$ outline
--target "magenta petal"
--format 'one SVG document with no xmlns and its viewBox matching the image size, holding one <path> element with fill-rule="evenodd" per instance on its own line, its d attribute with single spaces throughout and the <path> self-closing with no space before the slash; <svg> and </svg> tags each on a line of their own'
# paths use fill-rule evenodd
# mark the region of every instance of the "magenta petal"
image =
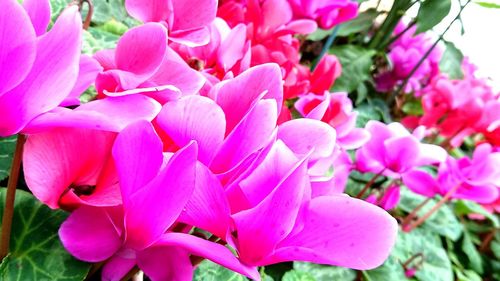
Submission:
<svg viewBox="0 0 500 281">
<path fill-rule="evenodd" d="M 260 280 L 260 276 L 256 268 L 242 264 L 233 254 L 230 250 L 223 246 L 191 235 L 179 233 L 165 233 L 156 245 L 175 246 L 181 247 L 187 250 L 194 255 L 206 258 L 227 268 L 244 275 L 255 280 Z"/>
<path fill-rule="evenodd" d="M 0 69 L 0 97 L 6 92 L 18 85 L 29 73 L 36 56 L 36 35 L 28 15 L 21 5 L 18 4 L 16 0 L 4 0 L 0 2 Z M 38 2 L 37 0 L 33 0 L 29 2 Z M 0 129 L 0 136 L 2 132 Z"/>
<path fill-rule="evenodd" d="M 125 5 L 127 12 L 133 17 L 143 22 L 158 22 L 168 20 L 171 15 L 172 11 L 171 1 L 161 0 L 126 0 Z"/>
<path fill-rule="evenodd" d="M 102 272 L 102 281 L 120 281 L 136 265 L 136 259 L 133 257 L 127 257 L 121 256 L 117 254 L 109 259 L 103 267 Z"/>
<path fill-rule="evenodd" d="M 141 251 L 137 252 L 137 263 L 140 269 L 150 278 L 155 281 L 170 280 L 187 281 L 192 280 L 194 268 L 190 260 L 189 253 L 185 250 L 179 247 L 157 246 L 159 247 L 153 246 Z"/>
<path fill-rule="evenodd" d="M 141 26 L 135 27 L 127 31 L 118 41 L 115 53 L 115 58 L 118 69 L 134 73 L 134 74 L 147 76 L 152 75 L 162 62 L 167 48 L 167 31 L 163 25 L 156 23 L 148 23 Z"/>
<path fill-rule="evenodd" d="M 278 135 L 278 139 L 280 139 L 293 151 L 298 155 L 304 155 L 308 153 L 313 149 L 313 152 L 310 158 L 315 159 L 327 157 L 331 155 L 335 146 L 336 136 L 335 129 L 324 122 L 312 119 L 302 118 L 289 121 L 284 123 L 279 126 Z"/>
<path fill-rule="evenodd" d="M 162 110 L 157 119 L 160 126 L 175 143 L 178 147 L 183 147 L 192 140 L 196 140 L 199 146 L 199 160 L 206 165 L 208 165 L 224 139 L 225 127 L 226 127 L 224 113 L 221 108 L 210 99 L 202 96 L 188 96 L 175 101 L 169 102 L 164 105 Z"/>
<path fill-rule="evenodd" d="M 264 259 L 271 254 L 279 242 L 281 242 L 292 230 L 301 206 L 305 191 L 310 188 L 307 173 L 307 158 L 305 158 L 297 164 L 275 189 L 261 202 L 255 207 L 251 209 L 245 210 L 233 215 L 235 224 L 238 249 L 242 260 L 247 263 L 255 265 L 261 265 Z"/>
<path fill-rule="evenodd" d="M 202 27 L 194 29 L 185 31 L 184 30 L 171 32 L 170 35 L 169 40 L 176 43 L 184 45 L 188 47 L 195 47 L 207 45 L 211 41 L 210 35 L 210 31 L 208 27 Z"/>
<path fill-rule="evenodd" d="M 393 138 L 389 139 L 384 142 L 385 152 L 385 166 L 392 171 L 398 173 L 403 173 L 414 167 L 417 160 L 419 156 L 419 142 L 412 136 L 405 136 L 407 137 Z"/>
<path fill-rule="evenodd" d="M 283 96 L 282 77 L 280 68 L 275 64 L 265 64 L 253 67 L 233 79 L 224 81 L 216 85 L 212 90 L 217 102 L 226 114 L 226 134 L 229 134 L 238 123 L 242 120 L 245 115 L 263 94 L 263 99 L 274 99 L 276 102 L 277 112 L 280 112 L 283 100 Z M 240 93 L 246 93 L 243 95 Z"/>
<path fill-rule="evenodd" d="M 51 16 L 51 6 L 49 0 L 23 0 L 23 6 L 29 15 L 37 36 L 41 36 L 46 32 Z"/>
<path fill-rule="evenodd" d="M 73 87 L 77 77 L 81 42 L 81 19 L 77 7 L 73 6 L 66 9 L 49 32 L 37 39 L 37 55 L 31 71 L 20 85 L 0 97 L 0 111 L 4 122 L 0 126 L 0 135 L 18 133 L 30 121 L 38 115 L 54 108 L 60 104 L 69 93 Z"/>
<path fill-rule="evenodd" d="M 174 154 L 170 159 L 166 167 L 161 170 L 158 176 L 143 188 L 131 196 L 125 211 L 125 224 L 127 231 L 127 245 L 135 249 L 142 249 L 154 243 L 177 219 L 187 203 L 195 188 L 197 146 L 195 142 L 192 142 L 185 147 Z"/>
<path fill-rule="evenodd" d="M 238 125 L 227 137 L 217 152 L 210 166 L 211 170 L 217 173 L 222 173 L 227 171 L 236 166 L 251 154 L 265 145 L 271 137 L 276 125 L 277 115 L 275 100 L 270 99 L 258 101 Z"/>
<path fill-rule="evenodd" d="M 217 55 L 220 66 L 226 71 L 230 69 L 236 64 L 238 60 L 242 59 L 244 55 L 244 48 L 247 41 L 246 32 L 247 32 L 246 25 L 243 24 L 239 24 L 233 28 L 219 47 Z"/>
<path fill-rule="evenodd" d="M 112 153 L 115 160 L 120 180 L 121 191 L 125 206 L 128 206 L 131 196 L 136 193 L 153 179 L 158 173 L 163 162 L 163 156 L 162 151 L 163 145 L 159 137 L 154 130 L 153 126 L 148 121 L 138 121 L 125 128 L 117 137 L 112 150 Z"/>
<path fill-rule="evenodd" d="M 23 160 L 24 170 L 26 182 L 32 192 L 38 199 L 52 208 L 57 208 L 62 194 L 69 188 L 71 184 L 84 185 L 96 185 L 99 174 L 110 155 L 111 147 L 115 138 L 115 134 L 108 132 L 84 129 L 70 128 L 56 129 L 42 133 L 29 136 L 24 147 Z"/>
<path fill-rule="evenodd" d="M 437 182 L 428 172 L 419 170 L 414 170 L 404 173 L 402 178 L 405 185 L 412 191 L 421 195 L 428 197 L 432 197 L 436 195 L 440 190 Z"/>
<path fill-rule="evenodd" d="M 59 230 L 59 236 L 63 245 L 72 255 L 81 260 L 89 262 L 97 262 L 106 260 L 114 254 L 122 245 L 122 241 L 105 209 L 101 208 L 82 206 L 73 212 L 61 226 Z"/>
<path fill-rule="evenodd" d="M 198 162 L 196 172 L 196 186 L 191 197 L 187 203 L 179 219 L 179 221 L 195 226 L 211 233 L 221 238 L 225 239 L 228 230 L 231 222 L 229 204 L 225 195 L 224 190 L 216 176 L 205 166 L 199 163 Z"/>
<path fill-rule="evenodd" d="M 381 208 L 361 200 L 343 196 L 323 196 L 312 199 L 304 219 L 305 224 L 302 231 L 282 242 L 276 252 L 274 258 L 267 262 L 292 261 L 303 261 L 347 267 L 361 270 L 372 269 L 382 264 L 389 255 L 396 240 L 398 226 L 396 220 Z"/>
<path fill-rule="evenodd" d="M 78 77 L 76 83 L 68 96 L 59 106 L 72 106 L 80 104 L 80 97 L 83 92 L 92 84 L 93 84 L 99 72 L 102 71 L 102 67 L 100 65 L 96 60 L 91 57 L 87 55 L 81 55 L 80 59 Z"/>
<path fill-rule="evenodd" d="M 42 132 L 48 129 L 56 127 L 74 127 L 119 132 L 129 125 L 140 120 L 152 121 L 161 109 L 161 105 L 151 98 L 141 95 L 130 95 L 132 96 L 114 97 L 110 97 L 93 101 L 82 105 L 73 110 L 60 107 L 54 109 L 33 119 L 27 126 L 25 130 L 27 133 Z"/>
<path fill-rule="evenodd" d="M 204 26 L 208 26 L 215 18 L 217 10 L 217 0 L 193 0 L 189 1 L 181 0 L 171 0 L 173 7 L 174 15 L 174 19 L 173 23 L 172 30 L 186 30 L 193 29 Z"/>
</svg>

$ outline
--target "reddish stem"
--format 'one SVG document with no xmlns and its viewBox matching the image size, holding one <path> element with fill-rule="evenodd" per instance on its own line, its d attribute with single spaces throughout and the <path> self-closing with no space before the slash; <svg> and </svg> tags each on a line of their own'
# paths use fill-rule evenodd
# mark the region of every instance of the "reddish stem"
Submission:
<svg viewBox="0 0 500 281">
<path fill-rule="evenodd" d="M 14 211 L 14 207 L 16 188 L 18 182 L 19 174 L 22 158 L 23 147 L 25 142 L 25 136 L 19 133 L 17 140 L 14 156 L 13 157 L 11 169 L 8 181 L 6 196 L 5 206 L 3 214 L 1 232 L 0 256 L 0 260 L 2 260 L 6 257 L 9 252 L 10 239 L 11 233 L 12 223 Z"/>
<path fill-rule="evenodd" d="M 360 199 L 369 189 L 374 183 L 379 176 L 385 171 L 385 168 L 380 171 L 380 172 L 373 176 L 369 182 L 367 182 L 363 189 L 356 195 L 356 198 Z"/>
<path fill-rule="evenodd" d="M 403 219 L 402 223 L 401 223 L 403 226 L 408 224 L 417 216 L 417 212 L 429 202 L 429 201 L 433 198 L 429 197 L 424 200 L 414 209 L 412 211 L 407 217 Z"/>
</svg>

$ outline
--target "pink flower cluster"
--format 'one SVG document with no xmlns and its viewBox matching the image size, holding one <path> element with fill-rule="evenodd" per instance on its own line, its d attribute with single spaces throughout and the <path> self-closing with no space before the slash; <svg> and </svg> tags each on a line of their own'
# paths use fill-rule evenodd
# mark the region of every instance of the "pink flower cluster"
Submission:
<svg viewBox="0 0 500 281">
<path fill-rule="evenodd" d="M 343 186 L 334 184 L 351 165 L 345 150 L 359 147 L 369 139 L 367 132 L 354 127 L 356 115 L 346 94 L 327 92 L 339 72 L 339 63 L 333 56 L 326 57 L 314 72 L 299 73 L 298 40 L 291 35 L 314 31 L 317 22 L 325 28 L 356 15 L 352 1 L 223 1 L 218 9 L 216 0 L 125 1 L 127 12 L 145 24 L 129 30 L 121 37 L 115 49 L 98 51 L 93 58 L 80 56 L 81 36 L 81 19 L 76 6 L 67 7 L 50 30 L 46 32 L 50 11 L 48 1 L 24 1 L 25 8 L 15 0 L 0 1 L 0 32 L 3 36 L 0 52 L 0 108 L 3 112 L 0 134 L 6 136 L 21 132 L 28 135 L 23 158 L 26 183 L 36 198 L 52 208 L 62 208 L 72 212 L 58 231 L 63 245 L 76 258 L 90 262 L 105 262 L 102 272 L 104 280 L 119 280 L 137 265 L 153 280 L 191 280 L 196 263 L 194 257 L 206 258 L 255 280 L 261 279 L 256 267 L 286 261 L 305 261 L 369 270 L 383 263 L 395 243 L 397 228 L 396 220 L 379 207 L 343 194 Z M 308 118 L 291 120 L 279 119 L 291 89 L 302 83 L 304 88 L 297 109 Z M 99 99 L 80 105 L 77 96 L 94 81 Z"/>
<path fill-rule="evenodd" d="M 401 85 L 404 80 L 408 78 L 408 82 L 403 90 L 406 93 L 414 92 L 420 90 L 422 86 L 427 84 L 432 78 L 439 74 L 439 64 L 442 54 L 440 50 L 436 48 L 427 56 L 412 75 L 412 72 L 419 62 L 431 48 L 434 42 L 428 34 L 422 33 L 415 36 L 416 26 L 411 27 L 406 31 L 407 26 L 401 21 L 394 31 L 394 36 L 399 36 L 389 47 L 388 60 L 389 58 L 389 69 L 379 74 L 376 78 L 377 91 L 388 92 Z"/>
</svg>

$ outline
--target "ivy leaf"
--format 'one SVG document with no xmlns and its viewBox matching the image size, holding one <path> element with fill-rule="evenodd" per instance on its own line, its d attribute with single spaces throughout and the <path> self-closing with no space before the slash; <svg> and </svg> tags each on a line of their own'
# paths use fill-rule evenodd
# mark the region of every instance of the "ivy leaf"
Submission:
<svg viewBox="0 0 500 281">
<path fill-rule="evenodd" d="M 90 269 L 90 264 L 79 261 L 72 257 L 63 247 L 58 238 L 58 231 L 60 224 L 64 221 L 67 216 L 66 212 L 59 210 L 52 210 L 41 203 L 29 193 L 17 189 L 11 237 L 10 253 L 2 262 L 0 266 L 0 280 L 6 281 L 23 280 L 79 281 L 84 279 Z M 5 202 L 6 188 L 0 188 L 0 202 Z M 0 217 L 3 213 L 4 204 L 0 204 Z"/>
<path fill-rule="evenodd" d="M 368 10 L 360 14 L 354 19 L 344 23 L 340 25 L 338 32 L 338 36 L 347 36 L 356 33 L 360 32 L 364 32 L 370 29 L 373 25 L 375 19 L 380 13 L 375 9 L 368 9 Z"/>
<path fill-rule="evenodd" d="M 9 175 L 12 162 L 12 160 L 15 149 L 17 137 L 15 136 L 10 136 L 12 137 L 4 138 L 0 138 L 0 181 L 2 181 L 6 179 Z"/>
<path fill-rule="evenodd" d="M 351 92 L 357 89 L 360 84 L 371 79 L 371 75 L 372 57 L 376 54 L 375 50 L 367 49 L 359 46 L 351 45 L 342 45 L 344 46 L 333 47 L 329 52 L 337 56 L 343 67 L 341 76 L 336 80 L 332 90 L 336 92 L 342 91 Z"/>
<path fill-rule="evenodd" d="M 457 219 L 452 209 L 446 204 L 442 206 L 423 223 L 419 228 L 423 228 L 432 233 L 438 234 L 447 237 L 453 241 L 457 241 L 461 237 L 463 230 L 463 226 Z M 406 188 L 401 188 L 401 200 L 398 206 L 403 210 L 407 212 L 411 212 L 416 207 L 425 200 L 425 197 L 412 192 Z M 430 210 L 437 202 L 437 200 L 433 199 L 423 207 L 418 213 L 421 215 Z"/>
<path fill-rule="evenodd" d="M 193 281 L 217 281 L 221 280 L 234 281 L 247 281 L 247 278 L 226 268 L 212 262 L 208 260 L 205 260 L 199 264 L 195 271 Z"/>
<path fill-rule="evenodd" d="M 351 269 L 347 268 L 332 266 L 315 264 L 311 263 L 301 262 L 294 262 L 294 270 L 299 272 L 303 272 L 307 273 L 314 278 L 315 281 L 325 281 L 336 280 L 351 281 L 355 280 L 357 275 L 355 271 Z"/>
<path fill-rule="evenodd" d="M 292 270 L 285 273 L 282 279 L 282 281 L 316 281 L 314 277 L 309 273 L 300 271 Z"/>
<path fill-rule="evenodd" d="M 400 232 L 395 246 L 390 256 L 382 266 L 375 269 L 363 272 L 368 281 L 376 281 L 380 280 L 393 281 L 407 280 L 404 274 L 404 270 L 401 264 L 416 254 L 421 253 L 424 258 L 422 266 L 416 272 L 415 278 L 420 281 L 454 281 L 451 263 L 444 249 L 440 237 L 423 229 L 418 228 L 409 233 L 404 233 Z"/>
<path fill-rule="evenodd" d="M 446 42 L 446 48 L 439 65 L 440 71 L 447 74 L 452 79 L 462 79 L 463 77 L 462 62 L 464 57 L 462 53 L 454 44 L 450 42 Z"/>
<path fill-rule="evenodd" d="M 474 271 L 479 273 L 483 273 L 483 266 L 481 256 L 478 251 L 471 238 L 469 233 L 466 231 L 464 231 L 462 243 L 462 249 L 466 255 L 469 262 L 470 266 Z"/>
<path fill-rule="evenodd" d="M 426 0 L 421 3 L 416 19 L 417 21 L 417 28 L 416 33 L 424 32 L 431 29 L 438 24 L 449 14 L 451 7 L 451 0 Z"/>
</svg>

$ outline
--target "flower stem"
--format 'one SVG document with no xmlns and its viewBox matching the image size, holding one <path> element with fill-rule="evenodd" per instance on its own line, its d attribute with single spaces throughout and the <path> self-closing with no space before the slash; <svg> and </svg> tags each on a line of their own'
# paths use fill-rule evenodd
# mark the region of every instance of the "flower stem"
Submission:
<svg viewBox="0 0 500 281">
<path fill-rule="evenodd" d="M 14 212 L 14 204 L 15 198 L 16 188 L 18 181 L 22 157 L 23 147 L 26 139 L 24 135 L 19 134 L 17 140 L 15 151 L 12 162 L 12 165 L 8 181 L 6 194 L 5 207 L 3 212 L 1 232 L 0 256 L 0 260 L 6 257 L 9 252 L 9 248 L 13 216 Z"/>
<path fill-rule="evenodd" d="M 327 39 L 327 40 L 324 45 L 322 50 L 317 59 L 314 63 L 312 69 L 313 70 L 314 70 L 321 60 L 325 54 L 326 54 L 333 44 L 334 41 L 337 35 L 340 25 L 337 25 Z"/>
<path fill-rule="evenodd" d="M 408 232 L 422 224 L 443 205 L 446 203 L 457 190 L 457 189 L 462 185 L 458 184 L 456 186 L 449 190 L 441 200 L 436 204 L 426 213 L 421 217 L 417 219 L 417 221 L 408 225 L 403 225 L 403 231 Z"/>
<path fill-rule="evenodd" d="M 428 203 L 431 199 L 431 197 L 429 197 L 424 200 L 414 209 L 411 212 L 402 222 L 403 227 L 404 226 L 408 224 L 417 216 L 417 212 Z"/>
<path fill-rule="evenodd" d="M 369 182 L 367 182 L 363 189 L 356 195 L 356 198 L 360 199 L 369 189 L 374 183 L 379 176 L 385 171 L 385 168 L 380 171 L 380 172 L 376 174 L 371 178 Z"/>
</svg>

